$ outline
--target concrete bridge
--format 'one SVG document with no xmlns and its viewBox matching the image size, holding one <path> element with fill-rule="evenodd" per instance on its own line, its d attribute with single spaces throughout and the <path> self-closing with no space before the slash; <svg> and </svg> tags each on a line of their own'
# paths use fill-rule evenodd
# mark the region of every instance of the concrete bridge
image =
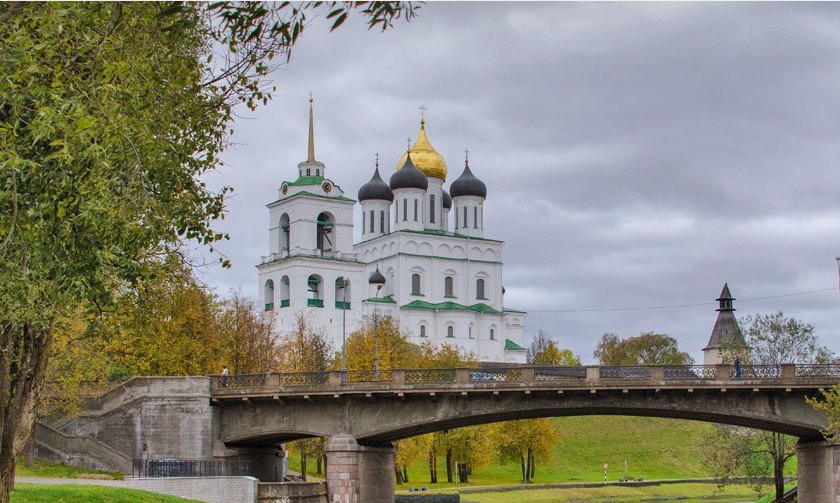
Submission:
<svg viewBox="0 0 840 503">
<path fill-rule="evenodd" d="M 840 493 L 834 488 L 840 482 L 840 447 L 823 442 L 820 431 L 828 424 L 825 417 L 806 404 L 805 397 L 817 396 L 820 389 L 840 383 L 840 365 L 587 367 L 496 366 L 491 368 L 384 370 L 377 376 L 373 371 L 276 373 L 189 379 L 191 399 L 202 397 L 174 413 L 171 406 L 161 413 L 170 424 L 176 415 L 189 416 L 198 437 L 212 436 L 204 442 L 210 446 L 195 456 L 254 458 L 262 468 L 257 475 L 264 480 L 270 480 L 277 469 L 270 467 L 278 443 L 310 436 L 327 436 L 327 476 L 331 502 L 393 502 L 393 450 L 390 441 L 439 430 L 513 419 L 606 414 L 679 418 L 745 426 L 798 436 L 799 497 L 809 503 L 837 503 Z M 94 435 L 100 442 L 108 435 L 98 435 L 97 424 L 113 424 L 102 417 L 65 422 L 65 433 Z M 141 426 L 135 437 L 146 429 L 163 428 L 154 419 L 137 420 L 137 414 L 128 414 Z M 152 453 L 152 457 L 188 457 L 171 450 Z M 125 452 L 128 459 L 139 457 L 134 436 L 123 444 L 134 444 L 134 452 Z M 136 392 L 115 392 L 116 397 L 139 396 Z M 97 402 L 100 409 L 108 408 L 104 398 Z M 184 437 L 186 425 L 174 437 Z M 166 437 L 168 445 L 173 443 L 173 435 Z"/>
<path fill-rule="evenodd" d="M 388 442 L 415 435 L 464 426 L 516 419 L 578 415 L 630 415 L 688 419 L 743 426 L 779 432 L 800 437 L 800 494 L 805 502 L 835 501 L 834 448 L 822 442 L 821 429 L 826 426 L 826 418 L 806 404 L 804 397 L 817 395 L 818 390 L 840 382 L 840 367 L 828 365 L 718 366 L 583 367 L 496 367 L 488 369 L 434 369 L 392 370 L 376 376 L 371 371 L 244 375 L 212 378 L 212 402 L 220 408 L 220 438 L 227 446 L 258 447 L 309 436 L 328 436 L 328 483 L 332 495 L 344 497 L 343 491 L 360 494 L 360 501 L 387 501 L 393 490 L 393 454 Z M 365 473 L 356 481 L 347 481 L 346 473 Z M 374 494 L 368 493 L 371 485 L 382 489 Z M 830 499 L 821 499 L 816 495 L 831 492 Z M 365 483 L 369 476 L 378 483 Z"/>
</svg>

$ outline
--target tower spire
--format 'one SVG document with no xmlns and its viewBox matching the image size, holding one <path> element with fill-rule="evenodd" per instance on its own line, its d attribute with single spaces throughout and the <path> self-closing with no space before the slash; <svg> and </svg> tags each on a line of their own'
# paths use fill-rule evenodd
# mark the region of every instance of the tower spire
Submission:
<svg viewBox="0 0 840 503">
<path fill-rule="evenodd" d="M 315 162 L 314 147 L 314 127 L 313 98 L 311 91 L 309 99 L 310 104 L 309 125 L 308 148 L 308 153 L 307 162 Z"/>
</svg>

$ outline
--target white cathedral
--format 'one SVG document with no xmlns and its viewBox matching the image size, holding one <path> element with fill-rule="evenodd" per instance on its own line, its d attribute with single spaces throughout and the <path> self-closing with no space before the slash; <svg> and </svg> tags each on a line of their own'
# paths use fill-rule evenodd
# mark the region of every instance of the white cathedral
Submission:
<svg viewBox="0 0 840 503">
<path fill-rule="evenodd" d="M 502 278 L 502 241 L 485 238 L 483 211 L 487 193 L 485 184 L 473 175 L 466 159 L 463 173 L 444 190 L 448 170 L 444 158 L 432 147 L 426 135 L 424 118 L 414 145 L 402 157 L 387 184 L 380 175 L 378 161 L 371 180 L 358 189 L 358 201 L 361 241 L 353 244 L 354 220 L 357 203 L 326 175 L 325 165 L 315 159 L 312 103 L 310 99 L 308 158 L 298 165 L 297 180 L 283 182 L 276 201 L 269 203 L 269 252 L 258 265 L 260 299 L 266 310 L 273 311 L 280 332 L 292 326 L 297 315 L 302 313 L 315 329 L 322 329 L 340 350 L 343 338 L 372 316 L 391 316 L 413 342 L 451 343 L 475 354 L 479 361 L 524 363 L 523 328 L 526 312 L 505 308 Z"/>
</svg>

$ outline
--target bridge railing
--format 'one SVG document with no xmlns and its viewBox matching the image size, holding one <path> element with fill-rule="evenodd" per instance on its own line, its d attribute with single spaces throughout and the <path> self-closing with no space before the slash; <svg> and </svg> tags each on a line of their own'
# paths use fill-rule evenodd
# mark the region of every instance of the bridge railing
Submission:
<svg viewBox="0 0 840 503">
<path fill-rule="evenodd" d="M 803 378 L 835 379 L 840 381 L 840 364 L 733 365 L 606 366 L 539 366 L 505 365 L 489 367 L 430 369 L 382 369 L 377 373 L 373 370 L 363 370 L 281 373 L 245 374 L 225 376 L 210 376 L 213 389 L 237 388 L 339 386 L 382 383 L 391 386 L 434 384 L 451 384 L 512 383 L 529 384 L 559 381 L 585 382 L 590 383 L 602 380 L 613 381 L 617 380 L 663 382 L 674 381 L 728 381 L 749 380 L 776 381 Z"/>
<path fill-rule="evenodd" d="M 251 462 L 242 460 L 194 459 L 132 459 L 132 476 L 136 478 L 181 477 L 208 477 L 231 476 L 244 476 L 252 473 Z"/>
</svg>

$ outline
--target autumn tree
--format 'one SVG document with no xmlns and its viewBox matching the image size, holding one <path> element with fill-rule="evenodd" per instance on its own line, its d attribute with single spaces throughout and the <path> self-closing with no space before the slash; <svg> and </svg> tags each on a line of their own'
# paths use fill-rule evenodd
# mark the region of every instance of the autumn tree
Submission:
<svg viewBox="0 0 840 503">
<path fill-rule="evenodd" d="M 669 335 L 647 332 L 635 337 L 621 339 L 614 333 L 604 333 L 593 354 L 602 365 L 689 365 L 695 362 L 686 352 L 679 351 L 677 340 Z"/>
<path fill-rule="evenodd" d="M 535 468 L 536 460 L 543 462 L 551 461 L 552 449 L 559 439 L 559 435 L 550 420 L 546 418 L 501 422 L 494 425 L 494 432 L 499 460 L 503 463 L 508 461 L 519 462 L 521 470 L 523 483 L 532 482 L 535 475 Z"/>
<path fill-rule="evenodd" d="M 323 330 L 312 327 L 304 315 L 301 313 L 296 316 L 294 327 L 288 332 L 282 335 L 278 349 L 281 370 L 285 372 L 317 372 L 327 370 L 333 362 L 333 349 L 331 341 L 327 338 Z M 316 461 L 319 474 L 322 463 L 326 460 L 325 448 L 326 444 L 325 440 L 319 437 L 298 440 L 290 443 L 289 448 L 290 453 L 299 454 L 301 461 L 301 478 L 306 481 L 307 464 L 310 457 Z"/>
<path fill-rule="evenodd" d="M 540 329 L 537 333 L 527 351 L 526 356 L 527 363 L 533 365 L 550 365 L 581 366 L 581 360 L 568 349 L 562 349 L 548 336 L 544 330 Z"/>
<path fill-rule="evenodd" d="M 306 14 L 321 9 L 337 28 L 354 10 L 367 19 L 369 27 L 387 28 L 401 13 L 410 18 L 415 9 L 388 2 L 347 4 L 323 3 L 147 3 L 39 3 L 5 2 L 0 7 L 0 168 L 0 351 L 0 503 L 8 502 L 17 451 L 32 426 L 34 405 L 41 388 L 56 321 L 84 303 L 106 312 L 116 294 L 140 284 L 149 275 L 148 262 L 185 239 L 208 245 L 227 237 L 214 231 L 211 223 L 222 216 L 226 188 L 213 193 L 202 180 L 202 175 L 218 167 L 230 133 L 236 107 L 241 104 L 253 108 L 271 98 L 265 81 L 275 55 L 287 56 L 306 25 Z"/>
<path fill-rule="evenodd" d="M 785 315 L 781 311 L 771 314 L 745 316 L 740 322 L 749 352 L 745 359 L 755 365 L 770 365 L 828 363 L 832 358 L 831 352 L 820 344 L 815 334 L 813 325 Z M 775 490 L 776 499 L 780 499 L 784 493 L 784 468 L 786 461 L 795 455 L 795 438 L 776 432 L 769 432 L 722 426 L 718 426 L 718 438 L 711 443 L 718 452 L 707 456 L 709 466 L 718 473 L 725 472 L 731 466 L 741 466 L 754 471 L 750 475 L 759 475 L 772 478 Z M 727 352 L 730 359 L 734 350 L 744 351 L 735 347 Z"/>
<path fill-rule="evenodd" d="M 226 363 L 232 373 L 246 374 L 276 371 L 280 366 L 280 350 L 273 331 L 274 318 L 271 313 L 260 309 L 255 299 L 243 296 L 241 292 L 237 291 L 221 304 L 216 327 L 219 339 L 221 360 Z"/>
<path fill-rule="evenodd" d="M 459 483 L 469 483 L 469 477 L 474 469 L 486 465 L 492 457 L 492 451 L 485 446 L 492 445 L 493 429 L 491 425 L 481 425 L 454 429 L 444 432 L 443 438 L 448 458 L 448 469 L 454 466 Z M 448 475 L 448 479 L 451 483 L 451 471 Z"/>
<path fill-rule="evenodd" d="M 285 372 L 315 372 L 326 371 L 332 363 L 334 358 L 332 342 L 328 339 L 323 329 L 317 329 L 312 326 L 302 313 L 296 315 L 294 327 L 289 331 L 281 335 L 279 349 L 281 370 Z"/>
<path fill-rule="evenodd" d="M 409 482 L 408 471 L 408 466 L 416 461 L 424 458 L 432 450 L 432 445 L 434 438 L 433 434 L 424 434 L 400 440 L 393 443 L 396 450 L 395 457 L 395 472 L 397 484 L 404 484 Z"/>
<path fill-rule="evenodd" d="M 398 368 L 410 368 L 420 366 L 420 348 L 409 342 L 407 334 L 400 330 L 398 323 L 389 316 L 379 316 L 375 325 L 372 319 L 365 320 L 363 324 L 349 335 L 346 340 L 347 358 L 347 369 L 352 370 L 371 370 L 375 368 L 377 337 L 378 332 L 378 346 L 379 368 L 383 370 Z"/>
<path fill-rule="evenodd" d="M 136 375 L 159 376 L 204 375 L 218 372 L 218 336 L 215 323 L 218 307 L 214 296 L 198 281 L 190 267 L 181 262 L 177 256 L 169 255 L 164 262 L 152 266 L 156 272 L 133 290 L 127 292 L 117 298 L 113 312 L 107 314 L 102 324 L 95 328 L 104 342 L 103 350 L 117 366 L 123 369 L 126 378 Z"/>
</svg>

